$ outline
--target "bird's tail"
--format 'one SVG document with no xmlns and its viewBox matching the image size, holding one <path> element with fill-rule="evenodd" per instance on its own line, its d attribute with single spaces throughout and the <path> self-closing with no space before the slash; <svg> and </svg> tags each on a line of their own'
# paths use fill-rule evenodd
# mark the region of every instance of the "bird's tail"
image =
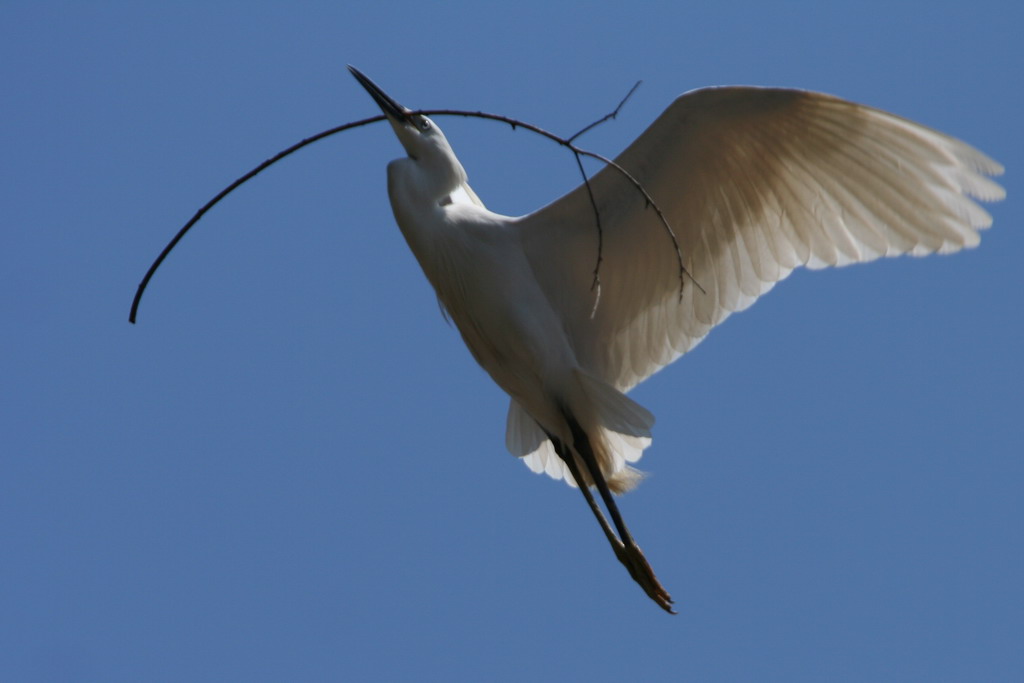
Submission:
<svg viewBox="0 0 1024 683">
<path fill-rule="evenodd" d="M 623 493 L 635 487 L 643 477 L 643 473 L 630 465 L 638 461 L 651 442 L 651 429 L 655 419 L 648 410 L 606 383 L 579 369 L 575 371 L 579 394 L 569 399 L 568 409 L 587 435 L 609 487 L 614 493 Z M 533 472 L 543 472 L 556 479 L 563 479 L 573 487 L 577 484 L 541 427 L 514 399 L 508 413 L 506 443 L 511 453 L 521 458 Z M 586 470 L 582 469 L 586 485 L 591 486 Z"/>
</svg>

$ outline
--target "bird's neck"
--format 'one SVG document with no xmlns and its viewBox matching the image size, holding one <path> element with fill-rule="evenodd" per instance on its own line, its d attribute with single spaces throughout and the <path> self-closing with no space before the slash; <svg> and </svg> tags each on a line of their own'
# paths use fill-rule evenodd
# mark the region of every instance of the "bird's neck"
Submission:
<svg viewBox="0 0 1024 683">
<path fill-rule="evenodd" d="M 398 197 L 411 206 L 425 207 L 429 205 L 444 203 L 447 197 L 467 180 L 466 172 L 457 160 L 445 157 L 440 159 L 432 154 L 419 159 L 403 158 L 391 162 L 388 167 L 388 189 L 393 201 Z"/>
<path fill-rule="evenodd" d="M 391 162 L 388 166 L 388 193 L 396 221 L 414 254 L 425 268 L 435 248 L 436 239 L 444 229 L 444 213 L 441 200 L 453 191 L 455 180 L 424 172 L 424 167 L 418 160 L 403 158 Z"/>
<path fill-rule="evenodd" d="M 452 194 L 467 181 L 466 173 L 457 160 L 446 158 L 433 158 L 429 156 L 420 159 L 402 158 L 391 162 L 388 166 L 388 193 L 396 219 L 412 246 L 412 239 L 425 237 L 425 233 L 443 229 L 444 215 L 442 207 L 450 203 Z"/>
</svg>

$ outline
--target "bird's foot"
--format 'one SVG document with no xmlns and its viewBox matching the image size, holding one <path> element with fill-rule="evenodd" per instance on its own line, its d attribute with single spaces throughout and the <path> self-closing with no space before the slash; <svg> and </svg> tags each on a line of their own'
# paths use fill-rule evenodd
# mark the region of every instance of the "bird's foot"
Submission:
<svg viewBox="0 0 1024 683">
<path fill-rule="evenodd" d="M 672 614 L 677 614 L 672 608 L 673 600 L 665 588 L 661 585 L 654 572 L 641 550 L 633 541 L 625 545 L 617 544 L 615 548 L 616 554 L 620 562 L 624 565 L 635 582 L 640 585 L 648 596 L 663 609 Z"/>
</svg>

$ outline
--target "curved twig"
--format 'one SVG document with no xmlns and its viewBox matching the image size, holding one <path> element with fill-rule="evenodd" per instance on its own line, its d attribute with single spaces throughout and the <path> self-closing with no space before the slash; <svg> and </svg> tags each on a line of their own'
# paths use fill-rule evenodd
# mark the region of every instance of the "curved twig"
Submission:
<svg viewBox="0 0 1024 683">
<path fill-rule="evenodd" d="M 598 239 L 597 250 L 597 256 L 593 273 L 593 278 L 591 290 L 595 292 L 595 297 L 594 304 L 591 310 L 591 319 L 596 315 L 601 293 L 600 268 L 603 261 L 603 229 L 601 224 L 600 213 L 589 179 L 583 166 L 580 154 L 574 151 L 574 157 L 581 175 L 583 177 L 589 200 L 594 213 Z"/>
<path fill-rule="evenodd" d="M 570 138 L 563 138 L 534 125 L 505 116 L 480 112 L 445 109 L 418 110 L 410 113 L 418 115 L 437 116 L 457 116 L 487 119 L 509 124 L 513 130 L 520 127 L 547 138 L 571 150 L 574 154 L 588 190 L 595 213 L 599 234 L 598 260 L 594 273 L 594 286 L 600 294 L 599 268 L 602 259 L 601 250 L 602 241 L 599 212 L 587 177 L 583 169 L 579 157 L 586 156 L 593 158 L 615 169 L 627 179 L 643 196 L 648 206 L 654 209 L 671 240 L 676 254 L 680 272 L 680 297 L 686 276 L 690 278 L 698 288 L 704 291 L 686 270 L 677 238 L 660 208 L 640 182 L 617 163 L 599 154 L 578 147 L 571 141 L 595 126 L 615 116 L 622 105 L 637 86 L 633 87 L 614 112 L 586 127 Z M 384 115 L 377 115 L 331 128 L 306 138 L 271 157 L 231 183 L 200 208 L 166 245 L 151 265 L 138 286 L 133 299 L 129 317 L 130 323 L 135 323 L 141 299 L 152 277 L 169 254 L 194 225 L 212 208 L 237 188 L 273 164 L 309 145 L 334 134 L 387 119 Z"/>
<path fill-rule="evenodd" d="M 177 244 L 193 226 L 209 210 L 237 188 L 270 166 L 306 146 L 334 134 L 386 119 L 383 114 L 335 127 L 304 139 L 266 160 L 230 184 L 200 208 L 176 234 L 164 248 L 151 265 L 138 286 L 132 302 L 129 319 L 130 323 L 135 324 L 138 308 L 146 287 L 158 268 Z"/>
</svg>

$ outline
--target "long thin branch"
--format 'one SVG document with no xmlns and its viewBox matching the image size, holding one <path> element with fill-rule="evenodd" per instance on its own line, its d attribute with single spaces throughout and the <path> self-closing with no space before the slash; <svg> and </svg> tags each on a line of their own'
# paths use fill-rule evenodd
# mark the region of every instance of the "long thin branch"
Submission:
<svg viewBox="0 0 1024 683">
<path fill-rule="evenodd" d="M 234 181 L 201 207 L 175 235 L 152 263 L 135 291 L 128 321 L 135 323 L 141 299 L 152 277 L 169 254 L 194 225 L 212 208 L 237 188 L 273 164 L 315 142 L 340 132 L 384 120 L 386 116 L 379 115 L 337 126 L 306 138 L 271 157 Z M 508 124 L 514 129 L 521 127 L 551 140 L 571 150 L 576 156 L 579 167 L 579 156 L 587 156 L 598 160 L 615 169 L 627 179 L 643 196 L 647 205 L 653 208 L 671 240 L 676 254 L 680 272 L 680 297 L 682 293 L 685 277 L 689 277 L 697 287 L 703 290 L 690 276 L 684 265 L 678 241 L 675 234 L 660 208 L 640 182 L 617 163 L 599 154 L 577 147 L 571 140 L 617 113 L 618 108 L 612 114 L 585 128 L 571 138 L 563 138 L 531 124 L 505 116 L 480 112 L 445 109 L 416 111 L 412 114 L 434 116 L 456 116 L 488 119 Z M 588 179 L 584 172 L 584 180 L 588 188 L 600 231 L 600 219 Z M 598 265 L 595 269 L 595 287 L 599 287 L 598 270 L 602 258 L 599 250 Z"/>
<path fill-rule="evenodd" d="M 340 132 L 386 119 L 383 114 L 369 118 L 344 124 L 309 137 L 276 154 L 234 181 L 200 208 L 176 234 L 164 248 L 151 265 L 138 286 L 132 302 L 129 319 L 130 323 L 134 324 L 142 297 L 149 282 L 162 263 L 183 237 L 202 217 L 207 212 L 237 188 L 270 166 L 304 147 L 317 141 Z"/>
</svg>

